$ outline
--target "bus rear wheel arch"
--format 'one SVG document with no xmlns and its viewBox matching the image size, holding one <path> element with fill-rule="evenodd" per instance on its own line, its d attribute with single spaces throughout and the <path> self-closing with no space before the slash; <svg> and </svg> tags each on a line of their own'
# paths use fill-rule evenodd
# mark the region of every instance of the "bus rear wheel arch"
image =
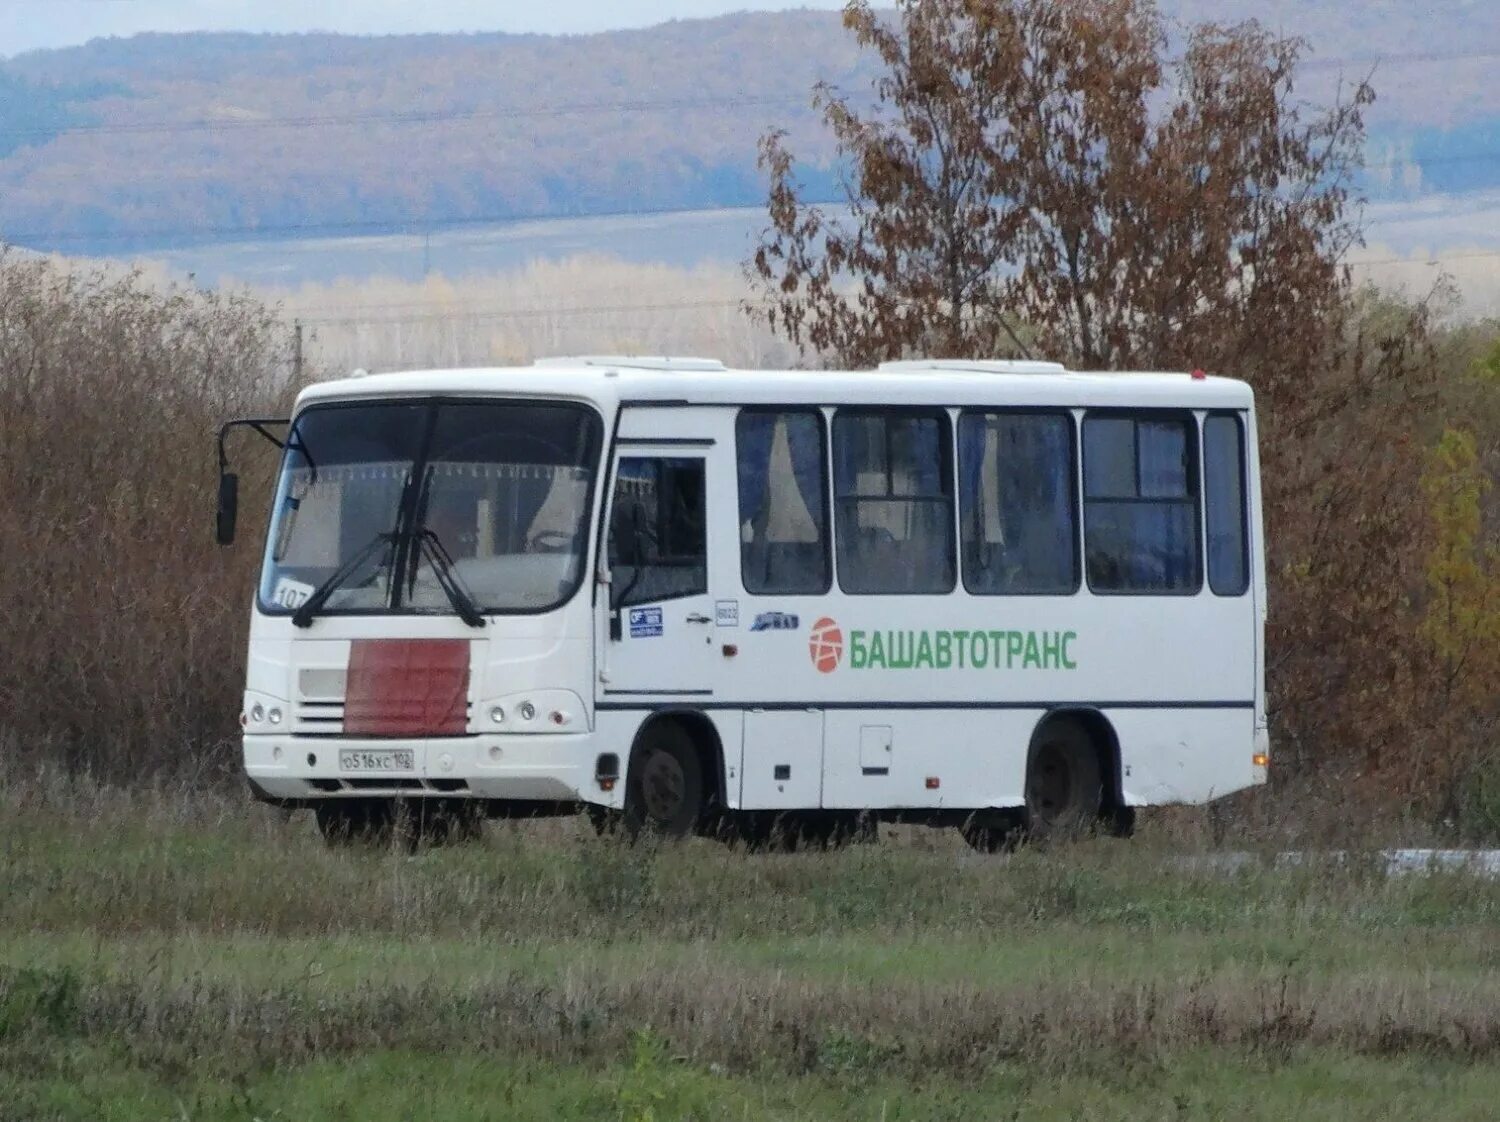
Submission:
<svg viewBox="0 0 1500 1122">
<path fill-rule="evenodd" d="M 664 837 L 684 837 L 701 831 L 710 824 L 716 809 L 721 805 L 722 751 L 713 725 L 702 713 L 676 712 L 655 715 L 637 732 L 626 771 L 622 825 L 631 837 L 648 830 Z"/>
<path fill-rule="evenodd" d="M 1096 709 L 1058 711 L 1045 717 L 1036 730 L 1029 747 L 1025 786 L 1024 822 L 1028 836 L 1045 837 L 1078 833 L 1096 829 L 1119 836 L 1130 834 L 1134 813 L 1123 805 L 1121 758 L 1117 736 L 1109 720 Z"/>
<path fill-rule="evenodd" d="M 1048 714 L 1034 731 L 1028 750 L 1021 807 L 976 811 L 959 828 L 969 846 L 985 854 L 1008 850 L 1025 839 L 1041 841 L 1100 829 L 1116 836 L 1129 835 L 1134 821 L 1133 810 L 1122 805 L 1120 755 L 1115 731 L 1106 718 L 1096 710 L 1067 710 Z"/>
</svg>

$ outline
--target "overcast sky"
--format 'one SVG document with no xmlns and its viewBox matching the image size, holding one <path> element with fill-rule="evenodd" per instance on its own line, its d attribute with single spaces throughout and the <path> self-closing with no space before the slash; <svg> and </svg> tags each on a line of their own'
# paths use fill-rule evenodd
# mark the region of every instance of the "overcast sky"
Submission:
<svg viewBox="0 0 1500 1122">
<path fill-rule="evenodd" d="M 0 0 L 0 56 L 36 48 L 75 45 L 96 37 L 151 31 L 231 30 L 290 31 L 326 30 L 363 34 L 487 30 L 563 33 L 646 26 L 672 19 L 710 16 L 743 9 L 839 8 L 843 0 Z"/>
</svg>

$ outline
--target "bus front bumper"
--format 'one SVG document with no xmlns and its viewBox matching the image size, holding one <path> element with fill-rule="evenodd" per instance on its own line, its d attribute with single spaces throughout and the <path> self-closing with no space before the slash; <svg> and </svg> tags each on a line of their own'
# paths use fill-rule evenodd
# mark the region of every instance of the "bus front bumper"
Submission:
<svg viewBox="0 0 1500 1122">
<path fill-rule="evenodd" d="M 244 735 L 243 745 L 244 770 L 257 792 L 273 802 L 301 802 L 350 797 L 465 797 L 478 799 L 573 803 L 581 801 L 608 803 L 615 801 L 597 783 L 595 738 L 589 733 L 485 736 L 411 740 L 305 737 L 293 735 Z"/>
</svg>

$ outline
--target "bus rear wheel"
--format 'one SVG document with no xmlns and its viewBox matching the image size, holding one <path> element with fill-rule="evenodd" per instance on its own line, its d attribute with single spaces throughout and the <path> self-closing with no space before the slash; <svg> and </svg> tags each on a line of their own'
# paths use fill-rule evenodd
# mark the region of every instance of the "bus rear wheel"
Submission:
<svg viewBox="0 0 1500 1122">
<path fill-rule="evenodd" d="M 701 762 L 691 738 L 677 724 L 659 723 L 648 730 L 632 754 L 626 779 L 623 824 L 628 834 L 634 836 L 643 831 L 651 831 L 667 837 L 684 837 L 696 829 L 704 808 L 704 780 Z"/>
<path fill-rule="evenodd" d="M 1102 808 L 1103 788 L 1098 750 L 1086 730 L 1073 720 L 1058 720 L 1044 727 L 1032 748 L 1027 771 L 1025 794 L 1026 827 L 1029 837 L 1047 838 L 1080 833 L 1097 823 Z"/>
</svg>

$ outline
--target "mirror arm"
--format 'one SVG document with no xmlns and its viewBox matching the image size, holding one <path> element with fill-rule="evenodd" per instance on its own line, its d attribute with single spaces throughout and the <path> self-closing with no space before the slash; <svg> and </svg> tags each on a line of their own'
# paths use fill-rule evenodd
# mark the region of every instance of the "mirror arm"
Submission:
<svg viewBox="0 0 1500 1122">
<path fill-rule="evenodd" d="M 277 437 L 267 426 L 291 424 L 289 418 L 246 418 L 232 420 L 222 425 L 218 433 L 217 454 L 219 481 L 215 536 L 220 545 L 227 545 L 233 542 L 237 517 L 238 477 L 229 471 L 229 461 L 226 448 L 226 440 L 230 432 L 239 427 L 248 427 L 282 450 L 286 447 L 286 441 Z"/>
<path fill-rule="evenodd" d="M 285 449 L 286 441 L 276 436 L 267 426 L 289 426 L 291 422 L 290 418 L 240 418 L 226 422 L 220 427 L 217 444 L 218 456 L 218 465 L 220 473 L 227 471 L 229 464 L 226 448 L 226 440 L 231 431 L 237 428 L 249 428 L 280 449 Z"/>
</svg>

